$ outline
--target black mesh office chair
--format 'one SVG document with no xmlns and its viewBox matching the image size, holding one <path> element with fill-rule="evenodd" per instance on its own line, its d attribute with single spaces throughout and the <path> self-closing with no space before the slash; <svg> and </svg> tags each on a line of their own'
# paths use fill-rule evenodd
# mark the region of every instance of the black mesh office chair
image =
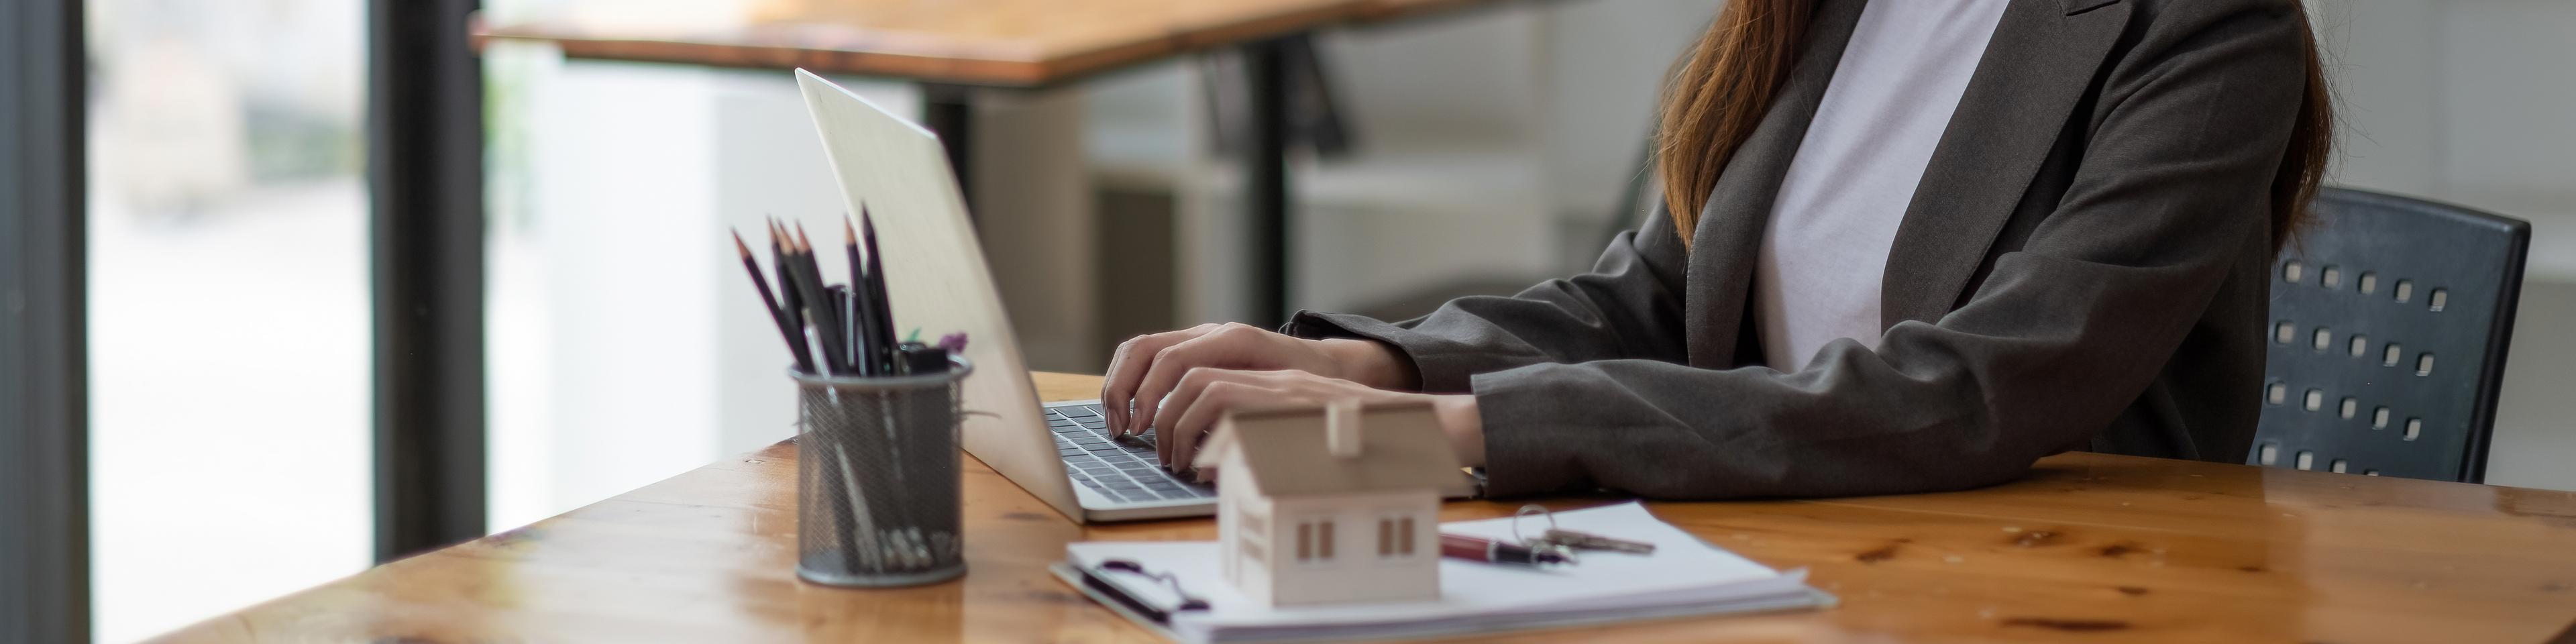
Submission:
<svg viewBox="0 0 2576 644">
<path fill-rule="evenodd" d="M 2320 221 L 2281 252 L 2273 268 L 2263 409 L 2249 463 L 2314 470 L 2481 483 L 2529 241 L 2528 222 L 2449 205 L 2365 191 L 2327 188 L 2315 199 Z"/>
</svg>

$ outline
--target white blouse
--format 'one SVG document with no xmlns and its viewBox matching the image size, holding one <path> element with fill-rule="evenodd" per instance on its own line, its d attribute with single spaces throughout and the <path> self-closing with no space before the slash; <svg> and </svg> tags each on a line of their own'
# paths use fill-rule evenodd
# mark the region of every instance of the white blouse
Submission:
<svg viewBox="0 0 2576 644">
<path fill-rule="evenodd" d="M 1782 184 L 1765 230 L 1754 274 L 1754 303 L 1767 365 L 1783 371 L 1798 371 L 1834 338 L 1852 338 L 1874 349 L 1881 337 L 1881 287 L 1888 254 L 1912 196 L 2009 0 L 1881 0 L 1867 4 Z"/>
</svg>

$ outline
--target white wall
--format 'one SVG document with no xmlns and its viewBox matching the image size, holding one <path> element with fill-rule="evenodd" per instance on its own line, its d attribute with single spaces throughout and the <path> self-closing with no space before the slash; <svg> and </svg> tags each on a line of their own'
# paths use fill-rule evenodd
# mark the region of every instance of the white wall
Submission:
<svg viewBox="0 0 2576 644">
<path fill-rule="evenodd" d="M 794 389 L 783 373 L 789 359 L 773 325 L 760 311 L 726 231 L 738 229 L 755 248 L 765 244 L 764 217 L 801 222 L 816 239 L 838 243 L 843 202 L 791 76 L 775 72 L 562 60 L 546 47 L 496 47 L 489 57 L 510 75 L 513 113 L 495 123 L 496 139 L 525 141 L 525 146 L 496 146 L 497 183 L 525 191 L 496 190 L 489 244 L 488 337 L 491 524 L 505 530 L 792 436 Z M 918 105 L 918 94 L 909 84 L 850 81 L 851 87 L 898 111 Z M 840 274 L 837 252 L 817 256 L 830 274 Z"/>
<path fill-rule="evenodd" d="M 1627 187 L 1646 142 L 1663 77 L 1692 41 L 1706 29 L 1722 0 L 1597 0 L 1582 2 L 1557 2 L 1538 5 L 1544 12 L 1547 84 L 1543 125 L 1549 153 L 1546 173 L 1557 196 L 1557 212 L 1580 217 L 1603 214 Z"/>
<path fill-rule="evenodd" d="M 2576 2 L 2552 0 L 2310 0 L 2327 52 L 2341 121 L 2335 183 L 2456 203 L 2532 221 L 2533 246 L 2491 454 L 2489 483 L 2576 490 L 2576 435 L 2567 419 L 2576 418 L 2576 396 L 2568 396 L 2576 379 L 2576 341 L 2557 331 L 2576 324 L 2576 70 Z"/>
</svg>

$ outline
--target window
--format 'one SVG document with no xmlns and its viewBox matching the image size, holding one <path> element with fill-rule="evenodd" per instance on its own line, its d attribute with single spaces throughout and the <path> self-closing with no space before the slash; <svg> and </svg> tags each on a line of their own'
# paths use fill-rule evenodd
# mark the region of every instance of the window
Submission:
<svg viewBox="0 0 2576 644">
<path fill-rule="evenodd" d="M 1391 516 L 1379 519 L 1377 527 L 1378 554 L 1381 558 L 1408 557 L 1414 553 L 1414 519 L 1409 516 L 1396 517 Z"/>
<path fill-rule="evenodd" d="M 1399 520 L 1397 530 L 1397 551 L 1399 555 L 1408 557 L 1414 554 L 1415 534 L 1415 522 L 1413 517 L 1407 516 Z"/>
<path fill-rule="evenodd" d="M 1393 519 L 1381 518 L 1377 524 L 1377 536 L 1378 554 L 1382 559 L 1394 555 L 1394 545 L 1393 541 L 1394 523 Z"/>
<path fill-rule="evenodd" d="M 1243 557 L 1257 562 L 1266 561 L 1266 551 L 1259 543 L 1250 539 L 1241 539 L 1240 541 Z"/>
<path fill-rule="evenodd" d="M 351 0 L 199 1 L 87 0 L 88 112 L 88 331 L 93 635 L 102 643 L 138 640 L 234 609 L 363 570 L 371 563 L 374 527 L 368 181 L 365 164 L 370 2 Z M 241 467 L 243 463 L 296 464 L 284 472 Z"/>
<path fill-rule="evenodd" d="M 1319 531 L 1319 559 L 1328 560 L 1334 558 L 1335 537 L 1334 522 L 1330 520 L 1320 522 Z"/>
<path fill-rule="evenodd" d="M 1309 561 L 1313 558 L 1313 548 L 1312 544 L 1313 530 L 1313 524 L 1301 522 L 1298 526 L 1296 542 L 1297 558 L 1300 562 Z"/>
</svg>

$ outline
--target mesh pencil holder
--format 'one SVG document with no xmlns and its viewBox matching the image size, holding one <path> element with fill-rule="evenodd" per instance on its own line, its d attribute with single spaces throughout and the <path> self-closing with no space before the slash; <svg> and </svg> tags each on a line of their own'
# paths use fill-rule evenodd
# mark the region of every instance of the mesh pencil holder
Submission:
<svg viewBox="0 0 2576 644">
<path fill-rule="evenodd" d="M 798 576 L 808 581 L 837 586 L 900 586 L 936 583 L 963 575 L 959 455 L 960 385 L 972 367 L 964 358 L 951 356 L 951 369 L 942 373 L 876 377 L 822 376 L 790 371 L 799 388 L 799 549 Z"/>
</svg>

